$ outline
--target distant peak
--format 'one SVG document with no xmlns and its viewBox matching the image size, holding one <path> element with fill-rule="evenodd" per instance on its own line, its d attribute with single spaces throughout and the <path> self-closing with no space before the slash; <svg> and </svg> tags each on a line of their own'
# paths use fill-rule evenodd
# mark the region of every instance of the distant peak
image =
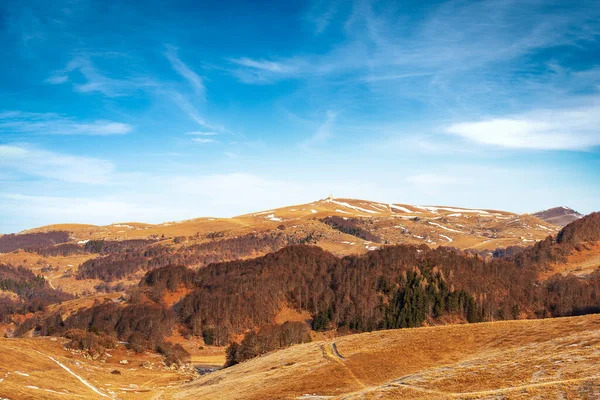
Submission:
<svg viewBox="0 0 600 400">
<path fill-rule="evenodd" d="M 584 216 L 582 214 L 569 207 L 565 206 L 559 206 L 553 208 L 533 213 L 533 215 L 549 223 L 559 226 L 564 226 Z"/>
</svg>

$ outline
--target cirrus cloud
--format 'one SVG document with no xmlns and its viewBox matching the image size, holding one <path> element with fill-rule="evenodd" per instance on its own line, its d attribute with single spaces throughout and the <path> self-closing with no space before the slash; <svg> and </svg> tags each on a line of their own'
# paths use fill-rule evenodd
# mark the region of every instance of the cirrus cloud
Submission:
<svg viewBox="0 0 600 400">
<path fill-rule="evenodd" d="M 0 113 L 0 132 L 11 132 L 52 135 L 121 135 L 129 133 L 134 129 L 131 125 L 124 123 L 105 120 L 97 120 L 89 122 L 78 122 L 72 118 L 53 113 L 39 113 L 16 111 L 6 111 Z"/>
</svg>

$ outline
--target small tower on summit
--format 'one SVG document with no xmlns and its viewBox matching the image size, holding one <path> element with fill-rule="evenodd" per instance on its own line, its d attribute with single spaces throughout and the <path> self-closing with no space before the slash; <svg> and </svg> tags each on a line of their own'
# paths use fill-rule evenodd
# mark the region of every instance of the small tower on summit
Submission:
<svg viewBox="0 0 600 400">
<path fill-rule="evenodd" d="M 327 199 L 328 201 L 332 201 L 333 200 L 333 196 L 330 194 Z"/>
</svg>

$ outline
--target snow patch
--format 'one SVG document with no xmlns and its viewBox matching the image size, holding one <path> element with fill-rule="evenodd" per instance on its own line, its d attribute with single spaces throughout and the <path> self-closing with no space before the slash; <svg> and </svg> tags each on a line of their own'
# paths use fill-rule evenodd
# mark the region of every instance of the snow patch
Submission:
<svg viewBox="0 0 600 400">
<path fill-rule="evenodd" d="M 337 209 L 334 211 L 346 214 L 349 214 L 349 212 L 338 209 Z"/>
<path fill-rule="evenodd" d="M 344 207 L 350 208 L 355 210 L 373 214 L 378 214 L 379 212 L 371 210 L 366 209 L 361 207 L 351 205 L 351 204 L 330 199 L 328 199 L 324 201 L 330 203 L 331 203 L 343 206 Z"/>
<path fill-rule="evenodd" d="M 387 207 L 381 204 L 373 203 L 371 203 L 370 206 L 373 207 L 374 207 L 383 211 L 387 211 L 388 210 Z"/>
<path fill-rule="evenodd" d="M 430 224 L 441 228 L 447 231 L 458 233 L 462 233 L 462 231 L 457 230 L 449 228 L 437 223 L 431 222 L 427 222 Z"/>
<path fill-rule="evenodd" d="M 439 236 L 445 239 L 449 242 L 453 242 L 453 239 L 445 235 L 441 234 L 439 234 Z"/>
<path fill-rule="evenodd" d="M 407 215 L 401 215 L 403 216 L 398 216 L 398 217 L 406 220 L 410 220 L 414 218 L 418 218 L 419 217 L 415 215 L 411 215 L 405 216 Z"/>
<path fill-rule="evenodd" d="M 409 213 L 413 213 L 413 211 L 412 211 L 407 208 L 401 206 L 393 205 L 395 204 L 391 204 L 389 205 L 390 209 L 395 209 L 399 210 L 403 212 Z"/>
<path fill-rule="evenodd" d="M 319 212 L 317 210 L 311 209 L 311 211 L 310 209 L 311 213 L 314 213 L 312 214 Z"/>
<path fill-rule="evenodd" d="M 135 228 L 129 225 L 123 224 L 114 224 L 111 226 L 115 227 L 131 229 L 133 229 Z"/>
<path fill-rule="evenodd" d="M 265 217 L 270 220 L 275 222 L 279 222 L 283 220 L 280 218 L 275 217 L 275 215 L 273 214 L 269 214 L 269 215 Z"/>
<path fill-rule="evenodd" d="M 455 212 L 466 213 L 470 213 L 489 214 L 487 211 L 475 209 L 467 209 L 446 207 L 424 206 L 412 206 L 414 207 L 436 213 L 440 210 L 445 211 Z"/>
<path fill-rule="evenodd" d="M 267 210 L 269 211 L 265 211 L 254 213 L 253 216 L 263 215 L 264 214 L 274 213 L 276 211 L 274 210 Z"/>
<path fill-rule="evenodd" d="M 85 239 L 87 240 L 83 240 L 76 242 L 79 244 L 85 244 L 90 241 L 88 240 L 90 239 Z"/>
</svg>

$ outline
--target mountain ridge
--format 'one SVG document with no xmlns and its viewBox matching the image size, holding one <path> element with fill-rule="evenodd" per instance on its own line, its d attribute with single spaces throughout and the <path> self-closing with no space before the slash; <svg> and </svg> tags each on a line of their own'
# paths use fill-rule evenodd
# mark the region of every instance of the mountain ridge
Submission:
<svg viewBox="0 0 600 400">
<path fill-rule="evenodd" d="M 60 230 L 68 231 L 74 241 L 101 239 L 117 240 L 208 235 L 215 232 L 221 232 L 227 237 L 244 235 L 253 232 L 263 232 L 281 227 L 320 235 L 320 245 L 338 254 L 351 254 L 372 249 L 380 245 L 349 234 L 338 227 L 333 227 L 338 233 L 324 227 L 321 221 L 329 217 L 345 219 L 360 229 L 372 230 L 374 235 L 380 238 L 382 243 L 395 243 L 426 244 L 431 246 L 446 245 L 464 248 L 492 249 L 517 245 L 528 245 L 558 231 L 557 227 L 529 214 L 519 214 L 500 210 L 467 208 L 454 206 L 428 206 L 397 203 L 391 204 L 366 200 L 329 197 L 309 203 L 287 206 L 250 213 L 228 218 L 217 218 L 207 217 L 157 224 L 149 224 L 136 222 L 118 223 L 102 226 L 82 224 L 55 224 L 27 230 L 21 233 L 33 233 Z"/>
<path fill-rule="evenodd" d="M 547 222 L 560 227 L 563 227 L 572 222 L 583 217 L 584 215 L 578 212 L 573 209 L 566 206 L 559 206 L 539 211 L 531 214 Z"/>
</svg>

